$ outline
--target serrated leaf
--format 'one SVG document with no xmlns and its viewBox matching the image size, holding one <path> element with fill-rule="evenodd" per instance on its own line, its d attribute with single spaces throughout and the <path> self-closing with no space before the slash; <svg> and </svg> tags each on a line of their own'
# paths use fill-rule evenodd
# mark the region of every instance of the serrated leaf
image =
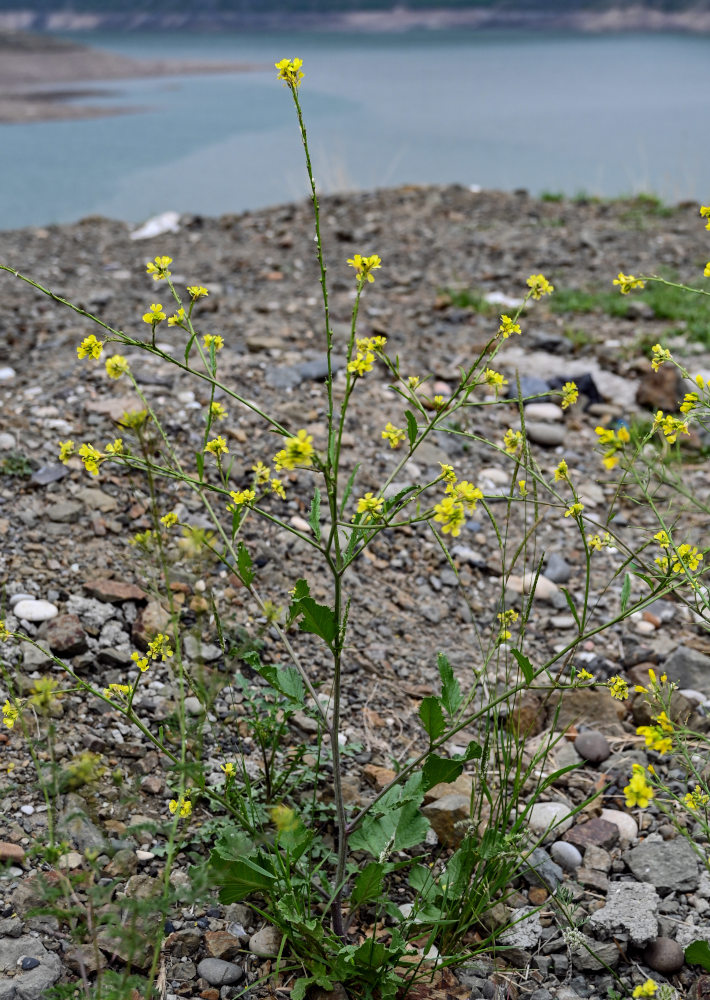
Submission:
<svg viewBox="0 0 710 1000">
<path fill-rule="evenodd" d="M 320 517 L 321 497 L 320 490 L 316 487 L 314 491 L 314 495 L 312 499 L 308 521 L 310 527 L 317 541 L 320 541 L 321 537 Z"/>
<path fill-rule="evenodd" d="M 463 762 L 441 757 L 435 754 L 430 754 L 425 760 L 423 768 L 424 790 L 427 791 L 436 785 L 442 783 L 450 783 L 456 780 L 463 771 Z"/>
<path fill-rule="evenodd" d="M 454 676 L 452 667 L 446 656 L 440 652 L 437 658 L 437 663 L 442 685 L 441 702 L 449 715 L 453 716 L 460 706 L 462 701 L 461 691 L 458 682 Z"/>
<path fill-rule="evenodd" d="M 684 954 L 686 962 L 690 964 L 699 965 L 705 970 L 710 972 L 710 947 L 707 941 L 703 940 L 697 940 L 690 943 L 686 948 Z"/>
<path fill-rule="evenodd" d="M 405 803 L 399 812 L 399 816 L 394 836 L 393 851 L 399 851 L 408 850 L 424 841 L 430 826 L 429 822 L 419 809 L 419 803 L 415 801 Z"/>
<path fill-rule="evenodd" d="M 276 880 L 273 875 L 253 862 L 248 860 L 223 859 L 217 852 L 213 851 L 209 863 L 211 873 L 216 883 L 219 887 L 219 897 L 220 901 L 227 904 L 241 901 L 256 892 L 268 892 L 274 887 Z"/>
<path fill-rule="evenodd" d="M 574 601 L 568 589 L 569 588 L 561 587 L 562 592 L 564 595 L 568 606 L 573 616 L 579 630 L 581 630 L 580 622 Z"/>
<path fill-rule="evenodd" d="M 435 696 L 428 696 L 422 700 L 419 711 L 419 717 L 431 742 L 435 741 L 445 730 L 446 726 L 439 699 Z"/>
<path fill-rule="evenodd" d="M 621 612 L 624 613 L 627 607 L 631 592 L 631 575 L 626 572 L 621 592 Z"/>
<path fill-rule="evenodd" d="M 296 582 L 292 592 L 293 601 L 298 601 L 304 597 L 308 597 L 310 593 L 309 585 L 305 579 L 299 578 Z"/>
<path fill-rule="evenodd" d="M 294 666 L 279 667 L 273 664 L 269 664 L 257 667 L 257 672 L 274 688 L 290 700 L 295 702 L 302 707 L 305 703 L 305 688 L 301 677 Z"/>
<path fill-rule="evenodd" d="M 409 410 L 405 410 L 405 416 L 407 424 L 408 441 L 409 439 L 410 450 L 413 448 L 417 437 L 418 431 L 417 421 L 415 415 Z"/>
<path fill-rule="evenodd" d="M 299 623 L 299 628 L 303 631 L 315 634 L 322 638 L 327 643 L 332 644 L 335 640 L 337 632 L 335 614 L 333 610 L 324 605 L 318 604 L 312 597 L 303 597 L 297 603 L 297 608 L 302 617 Z M 292 607 L 296 607 L 296 601 Z"/>
<path fill-rule="evenodd" d="M 512 654 L 516 660 L 525 680 L 528 685 L 532 682 L 535 672 L 531 661 L 518 650 L 514 648 L 511 650 Z"/>
<path fill-rule="evenodd" d="M 237 564 L 238 574 L 242 582 L 246 587 L 250 586 L 254 578 L 253 562 L 250 554 L 244 543 L 240 541 L 237 548 Z"/>
<path fill-rule="evenodd" d="M 377 899 L 382 895 L 383 880 L 386 869 L 385 864 L 380 862 L 369 862 L 356 879 L 351 896 L 351 902 L 355 905 Z"/>
</svg>

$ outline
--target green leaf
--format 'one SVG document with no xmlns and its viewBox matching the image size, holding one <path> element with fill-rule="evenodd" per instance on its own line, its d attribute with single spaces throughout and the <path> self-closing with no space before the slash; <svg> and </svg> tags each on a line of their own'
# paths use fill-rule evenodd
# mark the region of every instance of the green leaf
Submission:
<svg viewBox="0 0 710 1000">
<path fill-rule="evenodd" d="M 416 417 L 410 410 L 406 410 L 405 413 L 410 450 L 413 448 L 417 437 L 418 430 Z"/>
<path fill-rule="evenodd" d="M 422 700 L 418 714 L 426 732 L 429 737 L 431 742 L 435 741 L 446 729 L 446 725 L 440 703 L 439 699 L 435 696 L 428 696 Z"/>
<path fill-rule="evenodd" d="M 697 940 L 690 943 L 685 950 L 685 961 L 690 964 L 699 965 L 705 970 L 710 972 L 710 947 L 707 941 L 703 940 Z"/>
<path fill-rule="evenodd" d="M 335 614 L 333 610 L 324 605 L 318 604 L 313 598 L 305 597 L 293 603 L 292 608 L 297 604 L 299 613 L 303 616 L 298 626 L 303 631 L 315 634 L 322 638 L 326 643 L 331 644 L 335 641 L 337 631 Z"/>
<path fill-rule="evenodd" d="M 253 561 L 243 541 L 240 541 L 237 548 L 237 564 L 238 574 L 242 582 L 246 587 L 250 586 L 254 578 Z"/>
<path fill-rule="evenodd" d="M 236 860 L 223 858 L 214 850 L 210 856 L 209 868 L 216 884 L 220 886 L 219 897 L 221 902 L 227 904 L 241 901 L 256 892 L 263 892 L 268 894 L 276 884 L 276 879 L 273 875 L 250 860 Z"/>
<path fill-rule="evenodd" d="M 316 540 L 320 541 L 321 537 L 320 518 L 321 496 L 319 489 L 316 487 L 314 491 L 314 495 L 312 499 L 308 521 Z"/>
<path fill-rule="evenodd" d="M 463 762 L 444 758 L 432 753 L 426 758 L 423 768 L 424 790 L 427 791 L 436 785 L 442 783 L 450 783 L 456 780 L 463 771 Z"/>
<path fill-rule="evenodd" d="M 196 466 L 198 474 L 198 478 L 200 481 L 205 477 L 203 476 L 204 470 L 204 454 L 200 452 L 195 453 Z"/>
<path fill-rule="evenodd" d="M 358 462 L 355 466 L 348 479 L 343 495 L 340 507 L 340 516 L 342 519 L 347 502 L 352 492 L 356 476 L 361 464 Z"/>
<path fill-rule="evenodd" d="M 393 851 L 400 851 L 409 849 L 421 843 L 425 840 L 430 825 L 428 819 L 419 811 L 419 802 L 413 801 L 405 804 L 400 811 L 394 838 Z"/>
<path fill-rule="evenodd" d="M 313 977 L 307 977 L 303 976 L 296 979 L 291 989 L 290 996 L 290 1000 L 304 1000 L 308 986 L 315 981 Z"/>
<path fill-rule="evenodd" d="M 385 945 L 369 937 L 355 952 L 353 957 L 357 966 L 364 966 L 373 969 L 379 969 L 384 965 L 389 953 Z"/>
<path fill-rule="evenodd" d="M 577 611 L 572 597 L 568 589 L 569 588 L 561 587 L 569 608 L 573 616 L 578 628 L 581 632 L 581 626 Z"/>
<path fill-rule="evenodd" d="M 290 700 L 296 702 L 301 708 L 305 703 L 305 688 L 301 677 L 295 667 L 291 666 L 281 667 L 271 664 L 257 666 L 257 671 L 271 686 Z"/>
<path fill-rule="evenodd" d="M 631 590 L 631 574 L 626 573 L 622 587 L 621 594 L 621 611 L 623 614 L 626 610 L 630 596 Z"/>
<path fill-rule="evenodd" d="M 292 592 L 293 601 L 297 601 L 310 595 L 310 591 L 309 586 L 306 580 L 302 578 L 298 578 Z"/>
<path fill-rule="evenodd" d="M 452 667 L 448 659 L 444 654 L 440 652 L 437 658 L 437 663 L 440 676 L 442 683 L 442 689 L 441 702 L 449 715 L 453 716 L 461 705 L 462 699 L 460 687 L 458 682 L 454 676 Z"/>
<path fill-rule="evenodd" d="M 528 685 L 532 682 L 534 675 L 534 668 L 530 660 L 519 651 L 514 648 L 510 650 L 516 660 L 525 680 Z"/>
<path fill-rule="evenodd" d="M 187 366 L 189 363 L 189 355 L 193 344 L 196 338 L 196 334 L 192 334 L 189 338 L 186 345 L 184 357 L 185 363 Z"/>
<path fill-rule="evenodd" d="M 382 894 L 383 879 L 386 869 L 385 864 L 380 862 L 370 862 L 361 872 L 355 882 L 351 897 L 352 904 L 357 905 L 379 898 Z"/>
</svg>

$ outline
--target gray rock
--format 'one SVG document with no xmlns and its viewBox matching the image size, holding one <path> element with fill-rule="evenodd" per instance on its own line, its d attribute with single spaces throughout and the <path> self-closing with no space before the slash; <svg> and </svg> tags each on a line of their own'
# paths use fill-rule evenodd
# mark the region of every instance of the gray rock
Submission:
<svg viewBox="0 0 710 1000">
<path fill-rule="evenodd" d="M 605 906 L 591 914 L 588 926 L 603 938 L 625 935 L 636 945 L 642 947 L 655 938 L 658 932 L 657 910 L 660 900 L 654 887 L 644 883 L 625 882 L 610 883 Z"/>
<path fill-rule="evenodd" d="M 83 504 L 70 500 L 65 500 L 50 505 L 47 509 L 47 515 L 51 521 L 58 523 L 77 523 L 83 511 Z"/>
<path fill-rule="evenodd" d="M 643 954 L 643 960 L 652 970 L 666 974 L 671 974 L 680 970 L 685 962 L 684 949 L 675 941 L 667 937 L 658 937 L 647 946 Z"/>
<path fill-rule="evenodd" d="M 20 972 L 12 978 L 8 978 L 0 986 L 0 1000 L 41 1000 L 62 974 L 61 961 L 57 955 L 47 950 L 38 938 L 27 935 L 22 937 L 0 939 L 0 972 Z M 30 959 L 25 965 L 33 967 L 23 968 L 22 959 Z"/>
<path fill-rule="evenodd" d="M 581 757 L 591 763 L 597 764 L 607 759 L 611 753 L 611 747 L 603 734 L 593 730 L 587 730 L 579 733 L 574 742 L 575 748 Z"/>
<path fill-rule="evenodd" d="M 498 939 L 500 943 L 509 948 L 519 948 L 527 950 L 536 948 L 540 940 L 543 930 L 537 909 L 533 907 L 522 907 L 515 910 L 513 915 L 515 922 L 512 926 L 502 933 Z"/>
<path fill-rule="evenodd" d="M 64 806 L 57 818 L 57 829 L 61 836 L 66 839 L 79 851 L 103 849 L 105 845 L 105 838 L 86 813 L 86 804 L 80 796 L 70 793 L 65 796 Z"/>
<path fill-rule="evenodd" d="M 523 398 L 548 393 L 550 388 L 546 380 L 538 376 L 530 375 L 520 375 L 520 388 Z M 513 398 L 517 399 L 517 388 L 514 382 L 511 382 L 509 388 L 509 398 Z M 554 397 L 547 395 L 542 395 L 536 402 L 552 401 Z"/>
<path fill-rule="evenodd" d="M 550 854 L 552 858 L 560 867 L 566 871 L 571 872 L 575 871 L 582 863 L 582 856 L 579 850 L 573 845 L 564 841 L 557 841 L 550 847 Z"/>
<path fill-rule="evenodd" d="M 252 953 L 260 957 L 272 957 L 277 956 L 281 947 L 282 939 L 282 934 L 278 929 L 270 925 L 266 925 L 249 938 L 249 948 Z"/>
<path fill-rule="evenodd" d="M 570 952 L 573 966 L 577 969 L 587 971 L 599 971 L 605 967 L 614 968 L 618 965 L 620 958 L 620 949 L 614 941 L 602 942 L 590 939 L 587 935 L 582 935 L 586 944 L 581 944 L 571 947 Z"/>
<path fill-rule="evenodd" d="M 527 435 L 530 440 L 545 447 L 556 447 L 560 445 L 564 442 L 566 434 L 564 425 L 556 423 L 550 423 L 535 421 L 528 421 L 525 425 Z"/>
<path fill-rule="evenodd" d="M 194 661 L 212 662 L 222 656 L 222 651 L 219 646 L 213 644 L 200 642 L 193 635 L 187 634 L 183 641 L 183 651 L 187 658 Z"/>
<path fill-rule="evenodd" d="M 32 623 L 37 623 L 46 621 L 54 617 L 58 614 L 58 608 L 49 601 L 33 599 L 19 601 L 15 606 L 13 610 L 16 617 Z"/>
<path fill-rule="evenodd" d="M 190 696 L 184 699 L 184 706 L 185 710 L 189 715 L 198 716 L 204 714 L 204 709 L 198 697 Z"/>
<path fill-rule="evenodd" d="M 554 891 L 563 879 L 563 869 L 552 860 L 545 850 L 536 847 L 526 859 L 526 866 L 521 871 L 521 875 L 529 884 L 542 885 L 550 891 Z"/>
<path fill-rule="evenodd" d="M 560 554 L 553 552 L 547 558 L 544 571 L 544 575 L 549 579 L 558 584 L 565 584 L 570 578 L 572 570 L 570 566 L 567 562 Z"/>
<path fill-rule="evenodd" d="M 37 645 L 31 645 L 23 642 L 22 649 L 23 665 L 29 671 L 46 666 L 53 663 L 53 656 L 46 643 L 38 641 Z"/>
<path fill-rule="evenodd" d="M 41 467 L 33 473 L 30 482 L 32 485 L 41 486 L 48 485 L 61 479 L 68 475 L 69 471 L 68 467 L 63 464 L 49 464 Z"/>
<path fill-rule="evenodd" d="M 528 815 L 527 822 L 529 829 L 536 835 L 545 833 L 549 830 L 555 837 L 567 830 L 572 826 L 574 819 L 570 814 L 573 806 L 560 802 L 539 802 L 534 804 Z"/>
<path fill-rule="evenodd" d="M 109 619 L 115 617 L 118 609 L 112 604 L 99 601 L 93 598 L 84 597 L 79 595 L 71 595 L 67 601 L 66 608 L 68 613 L 76 615 L 80 620 L 85 628 L 98 632 Z"/>
<path fill-rule="evenodd" d="M 659 834 L 651 834 L 640 844 L 626 853 L 624 859 L 636 878 L 641 882 L 650 884 L 661 891 L 692 891 L 699 885 L 699 866 L 697 856 L 688 841 L 680 837 L 670 841 L 664 841 Z"/>
<path fill-rule="evenodd" d="M 677 683 L 680 688 L 692 688 L 710 696 L 710 657 L 691 648 L 680 645 L 671 654 L 662 665 L 669 680 Z"/>
<path fill-rule="evenodd" d="M 35 597 L 32 595 L 24 593 L 16 593 L 9 598 L 9 605 L 12 610 L 20 601 L 29 600 L 35 600 Z"/>
</svg>

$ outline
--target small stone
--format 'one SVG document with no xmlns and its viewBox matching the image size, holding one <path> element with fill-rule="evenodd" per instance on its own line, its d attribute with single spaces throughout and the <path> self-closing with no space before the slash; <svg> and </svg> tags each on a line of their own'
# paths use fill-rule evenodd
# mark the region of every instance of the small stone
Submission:
<svg viewBox="0 0 710 1000">
<path fill-rule="evenodd" d="M 423 807 L 422 811 L 429 821 L 441 844 L 446 847 L 454 848 L 460 844 L 465 834 L 463 826 L 470 818 L 470 797 L 456 793 L 451 793 Z"/>
<path fill-rule="evenodd" d="M 148 794 L 153 795 L 159 795 L 163 792 L 164 786 L 164 779 L 159 774 L 152 774 L 144 777 L 141 781 L 141 789 Z"/>
<path fill-rule="evenodd" d="M 566 434 L 564 426 L 558 423 L 550 423 L 538 421 L 526 421 L 525 426 L 527 437 L 534 443 L 550 448 L 562 445 L 565 439 Z"/>
<path fill-rule="evenodd" d="M 63 464 L 48 464 L 41 467 L 34 472 L 30 480 L 31 484 L 37 486 L 44 486 L 60 480 L 69 474 L 69 468 Z"/>
<path fill-rule="evenodd" d="M 132 626 L 131 634 L 133 641 L 141 650 L 145 651 L 152 640 L 160 633 L 165 633 L 170 623 L 170 616 L 158 601 L 150 601 L 139 613 Z"/>
<path fill-rule="evenodd" d="M 84 589 L 89 596 L 108 603 L 120 603 L 126 601 L 146 601 L 146 593 L 136 585 L 110 579 L 101 578 L 87 581 L 83 584 Z"/>
<path fill-rule="evenodd" d="M 574 819 L 570 814 L 572 806 L 561 802 L 539 802 L 534 804 L 527 818 L 527 824 L 532 833 L 539 835 L 548 832 L 555 837 L 557 837 L 572 826 Z"/>
<path fill-rule="evenodd" d="M 13 610 L 16 617 L 25 621 L 34 623 L 47 621 L 55 617 L 58 613 L 58 608 L 53 604 L 45 600 L 24 600 L 17 603 Z"/>
<path fill-rule="evenodd" d="M 610 809 L 601 809 L 600 818 L 615 825 L 619 831 L 619 839 L 622 847 L 628 846 L 638 838 L 638 825 L 633 817 L 627 813 L 620 810 Z"/>
<path fill-rule="evenodd" d="M 671 974 L 680 970 L 685 962 L 684 950 L 677 942 L 667 937 L 658 937 L 647 946 L 643 954 L 643 960 L 652 970 L 666 974 Z"/>
<path fill-rule="evenodd" d="M 683 837 L 670 841 L 665 841 L 657 834 L 651 834 L 641 844 L 627 852 L 624 859 L 636 878 L 643 883 L 649 883 L 661 891 L 692 891 L 697 887 L 699 880 L 699 870 L 697 857 L 693 848 Z"/>
<path fill-rule="evenodd" d="M 62 614 L 50 620 L 45 629 L 45 638 L 53 652 L 61 656 L 73 656 L 86 652 L 88 648 L 86 634 L 78 616 L 74 614 Z"/>
<path fill-rule="evenodd" d="M 249 948 L 252 953 L 260 957 L 274 957 L 278 955 L 281 945 L 283 936 L 278 929 L 270 925 L 266 925 L 249 938 Z"/>
<path fill-rule="evenodd" d="M 544 402 L 530 402 L 525 407 L 525 413 L 526 421 L 561 422 L 564 417 L 564 413 L 561 407 L 554 403 Z"/>
<path fill-rule="evenodd" d="M 522 907 L 515 910 L 515 924 L 500 935 L 499 941 L 508 948 L 518 948 L 526 950 L 533 949 L 538 945 L 542 934 L 542 927 L 538 910 L 533 907 Z"/>
<path fill-rule="evenodd" d="M 551 601 L 558 592 L 558 587 L 554 582 L 542 574 L 537 577 L 535 573 L 527 572 L 521 576 L 512 574 L 508 577 L 507 585 L 510 590 L 518 594 L 522 593 L 527 594 L 535 587 L 535 598 L 545 601 Z"/>
<path fill-rule="evenodd" d="M 29 971 L 37 967 L 41 964 L 38 958 L 30 956 L 25 956 L 18 959 L 17 965 L 24 971 Z"/>
<path fill-rule="evenodd" d="M 611 748 L 605 737 L 600 733 L 594 730 L 586 730 L 579 733 L 574 742 L 575 748 L 581 757 L 590 763 L 597 764 L 607 759 L 611 753 Z"/>
<path fill-rule="evenodd" d="M 629 882 L 613 882 L 609 886 L 605 905 L 591 914 L 588 925 L 607 939 L 620 935 L 627 935 L 633 944 L 643 947 L 656 937 L 658 930 L 657 911 L 660 900 L 655 888 L 645 883 Z"/>
<path fill-rule="evenodd" d="M 69 851 L 59 857 L 56 865 L 62 870 L 69 871 L 81 868 L 83 862 L 83 858 L 82 854 L 76 851 Z"/>
<path fill-rule="evenodd" d="M 204 707 L 197 696 L 189 696 L 184 699 L 184 706 L 185 710 L 189 715 L 196 716 L 204 715 Z"/>
<path fill-rule="evenodd" d="M 618 826 L 596 817 L 576 826 L 565 835 L 565 839 L 579 848 L 585 848 L 590 845 L 609 848 L 619 840 Z"/>
<path fill-rule="evenodd" d="M 572 844 L 565 841 L 556 841 L 550 848 L 550 854 L 553 860 L 566 871 L 573 872 L 582 865 L 582 855 L 578 849 Z"/>
<path fill-rule="evenodd" d="M 569 581 L 572 571 L 570 566 L 564 558 L 560 554 L 553 552 L 548 557 L 545 564 L 545 577 L 557 584 L 563 584 Z"/>
<path fill-rule="evenodd" d="M 204 936 L 204 941 L 208 956 L 229 961 L 237 956 L 241 948 L 241 943 L 238 937 L 225 930 L 207 931 Z"/>
<path fill-rule="evenodd" d="M 23 848 L 20 845 L 5 841 L 0 841 L 0 861 L 9 861 L 15 863 L 20 863 L 23 861 L 25 853 Z"/>
<path fill-rule="evenodd" d="M 82 504 L 71 500 L 66 500 L 52 504 L 48 507 L 46 512 L 49 519 L 56 523 L 77 523 L 83 511 Z"/>
<path fill-rule="evenodd" d="M 529 854 L 521 871 L 521 875 L 529 885 L 541 885 L 547 888 L 550 892 L 554 892 L 557 887 L 563 879 L 563 870 L 550 857 L 544 849 L 537 847 Z"/>
</svg>

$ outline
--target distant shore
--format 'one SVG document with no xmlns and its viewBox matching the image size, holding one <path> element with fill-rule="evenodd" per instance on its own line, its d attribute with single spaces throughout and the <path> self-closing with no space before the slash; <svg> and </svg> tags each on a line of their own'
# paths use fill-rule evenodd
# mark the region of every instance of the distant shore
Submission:
<svg viewBox="0 0 710 1000">
<path fill-rule="evenodd" d="M 106 108 L 67 102 L 103 95 L 106 91 L 95 88 L 66 86 L 72 84 L 118 79 L 194 74 L 243 72 L 255 70 L 256 66 L 237 63 L 177 60 L 139 60 L 92 48 L 47 35 L 18 32 L 0 32 L 0 124 L 87 118 L 133 112 L 139 110 L 130 106 Z"/>
</svg>

